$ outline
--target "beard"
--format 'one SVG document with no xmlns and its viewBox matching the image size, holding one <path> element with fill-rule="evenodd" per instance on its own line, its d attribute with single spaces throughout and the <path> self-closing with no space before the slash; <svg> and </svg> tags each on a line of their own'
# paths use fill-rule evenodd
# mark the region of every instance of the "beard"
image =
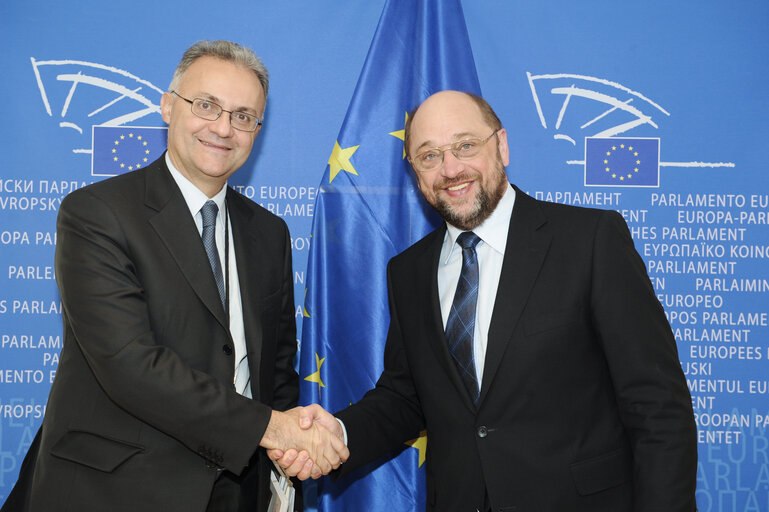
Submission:
<svg viewBox="0 0 769 512">
<path fill-rule="evenodd" d="M 473 201 L 471 208 L 466 212 L 461 212 L 455 207 L 436 193 L 435 203 L 430 204 L 446 222 L 464 231 L 475 229 L 487 219 L 496 208 L 509 184 L 502 163 L 498 160 L 496 165 L 498 172 L 490 176 L 489 184 L 482 183 Z M 435 185 L 434 189 L 437 191 L 453 184 L 473 178 L 478 173 L 463 173 L 451 179 L 447 179 Z"/>
</svg>

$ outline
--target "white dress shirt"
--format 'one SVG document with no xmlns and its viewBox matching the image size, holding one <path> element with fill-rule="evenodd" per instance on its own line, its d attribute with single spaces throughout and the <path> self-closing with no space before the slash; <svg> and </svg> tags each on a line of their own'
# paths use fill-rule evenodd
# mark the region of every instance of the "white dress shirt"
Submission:
<svg viewBox="0 0 769 512">
<path fill-rule="evenodd" d="M 230 333 L 234 343 L 235 366 L 234 383 L 236 391 L 242 395 L 251 398 L 250 379 L 250 373 L 247 362 L 247 355 L 241 298 L 230 218 L 227 216 L 229 239 L 229 256 L 227 262 L 229 266 L 229 278 L 226 288 L 229 301 L 229 323 Z M 222 270 L 226 272 L 224 251 L 225 247 L 225 235 L 224 220 L 226 192 L 227 188 L 226 183 L 214 197 L 209 198 L 199 189 L 176 169 L 166 152 L 165 159 L 171 174 L 181 191 L 200 234 L 202 235 L 202 216 L 199 209 L 210 199 L 216 202 L 218 210 L 215 233 L 216 244 Z"/>
<path fill-rule="evenodd" d="M 502 268 L 511 217 L 515 200 L 515 191 L 509 184 L 498 205 L 489 217 L 473 231 L 481 240 L 476 247 L 479 267 L 479 285 L 474 336 L 474 357 L 479 388 L 482 380 L 489 329 Z M 456 238 L 463 231 L 447 223 L 447 230 L 441 251 L 437 276 L 439 297 L 444 331 L 453 301 L 462 265 L 462 250 L 453 250 L 457 247 Z M 336 418 L 343 430 L 345 445 L 348 441 L 346 427 L 340 419 Z"/>
<path fill-rule="evenodd" d="M 481 240 L 476 247 L 479 269 L 479 284 L 474 335 L 474 355 L 477 378 L 480 387 L 482 380 L 489 329 L 503 263 L 510 221 L 515 200 L 515 190 L 509 185 L 498 205 L 489 217 L 479 226 L 472 230 Z M 463 257 L 461 248 L 455 242 L 461 230 L 447 223 L 447 229 L 441 252 L 437 276 L 439 297 L 444 329 L 446 325 L 454 297 L 461 270 Z"/>
</svg>

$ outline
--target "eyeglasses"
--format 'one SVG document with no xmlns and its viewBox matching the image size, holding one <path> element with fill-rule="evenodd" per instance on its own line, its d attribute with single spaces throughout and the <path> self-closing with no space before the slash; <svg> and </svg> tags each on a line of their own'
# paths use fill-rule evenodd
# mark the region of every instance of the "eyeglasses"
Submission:
<svg viewBox="0 0 769 512">
<path fill-rule="evenodd" d="M 500 130 L 496 129 L 487 138 L 473 138 L 465 139 L 439 147 L 430 148 L 409 159 L 416 170 L 420 172 L 428 172 L 433 171 L 439 168 L 443 165 L 445 151 L 450 150 L 454 156 L 460 160 L 465 160 L 473 158 L 479 154 L 483 145 L 493 136 Z"/>
<path fill-rule="evenodd" d="M 232 127 L 240 131 L 253 132 L 262 122 L 259 118 L 252 114 L 239 111 L 231 111 L 223 109 L 220 105 L 204 98 L 195 98 L 191 100 L 180 95 L 176 92 L 172 90 L 168 92 L 191 104 L 191 112 L 198 117 L 211 121 L 215 121 L 221 116 L 222 112 L 226 112 L 230 114 L 230 123 Z"/>
</svg>

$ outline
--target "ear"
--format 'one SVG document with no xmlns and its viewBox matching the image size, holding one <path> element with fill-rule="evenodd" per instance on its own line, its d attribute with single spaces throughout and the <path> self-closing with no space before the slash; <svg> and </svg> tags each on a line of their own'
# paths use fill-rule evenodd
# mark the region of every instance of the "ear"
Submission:
<svg viewBox="0 0 769 512">
<path fill-rule="evenodd" d="M 171 93 L 165 91 L 161 97 L 160 108 L 161 106 L 161 116 L 165 123 L 170 125 L 171 113 L 173 103 L 173 99 Z"/>
<path fill-rule="evenodd" d="M 503 128 L 497 132 L 498 143 L 498 147 L 502 163 L 506 168 L 509 164 L 509 149 L 507 139 L 507 135 L 506 130 Z"/>
</svg>

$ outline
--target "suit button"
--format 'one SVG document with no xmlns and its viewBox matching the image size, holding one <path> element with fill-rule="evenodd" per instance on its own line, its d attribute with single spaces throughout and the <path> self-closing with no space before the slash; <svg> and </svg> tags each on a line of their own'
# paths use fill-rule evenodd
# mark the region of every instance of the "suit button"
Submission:
<svg viewBox="0 0 769 512">
<path fill-rule="evenodd" d="M 477 436 L 480 438 L 485 438 L 488 434 L 488 430 L 486 426 L 480 426 L 477 430 Z"/>
<path fill-rule="evenodd" d="M 222 349 L 225 354 L 229 356 L 230 355 L 233 353 L 233 347 L 228 344 L 224 344 L 226 345 L 223 345 Z"/>
</svg>

